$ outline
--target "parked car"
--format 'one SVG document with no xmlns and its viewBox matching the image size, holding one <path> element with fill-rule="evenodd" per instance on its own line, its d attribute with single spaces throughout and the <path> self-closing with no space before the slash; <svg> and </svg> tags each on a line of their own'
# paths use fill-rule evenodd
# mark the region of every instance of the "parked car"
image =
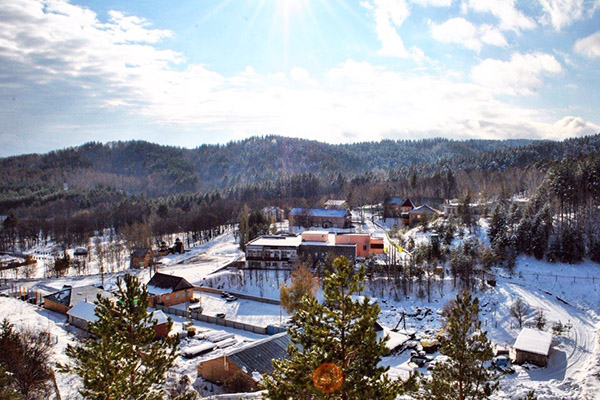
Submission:
<svg viewBox="0 0 600 400">
<path fill-rule="evenodd" d="M 217 313 L 215 316 L 218 318 L 225 318 L 226 314 L 225 316 L 225 313 Z"/>
<path fill-rule="evenodd" d="M 237 300 L 237 297 L 230 295 L 225 298 L 227 302 L 232 302 Z"/>
<path fill-rule="evenodd" d="M 227 297 L 231 295 L 229 293 L 225 291 L 221 291 L 220 295 L 221 295 L 222 298 L 226 298 Z"/>
<path fill-rule="evenodd" d="M 410 360 L 412 362 L 418 366 L 419 368 L 425 366 L 426 362 L 427 364 L 427 360 L 425 357 L 421 356 L 412 356 Z"/>
<path fill-rule="evenodd" d="M 192 304 L 187 308 L 191 311 L 202 311 L 202 307 L 200 303 L 194 303 L 196 304 Z"/>
</svg>

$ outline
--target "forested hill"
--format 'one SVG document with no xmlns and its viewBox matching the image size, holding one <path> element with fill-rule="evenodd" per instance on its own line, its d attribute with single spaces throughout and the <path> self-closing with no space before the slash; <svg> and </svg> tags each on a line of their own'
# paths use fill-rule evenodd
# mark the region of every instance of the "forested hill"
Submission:
<svg viewBox="0 0 600 400">
<path fill-rule="evenodd" d="M 45 196 L 62 189 L 65 183 L 72 189 L 88 190 L 100 186 L 123 190 L 128 193 L 158 196 L 169 194 L 223 189 L 248 183 L 271 181 L 284 176 L 307 173 L 319 176 L 336 176 L 340 174 L 349 177 L 371 171 L 386 175 L 407 168 L 430 173 L 437 169 L 467 170 L 472 169 L 501 170 L 511 166 L 523 167 L 530 163 L 557 160 L 567 155 L 583 155 L 600 151 L 600 134 L 561 142 L 521 140 L 496 141 L 492 140 L 455 141 L 446 139 L 432 139 L 413 141 L 396 141 L 366 142 L 353 144 L 335 145 L 313 141 L 275 136 L 255 137 L 222 145 L 204 145 L 194 149 L 186 149 L 159 145 L 141 141 L 114 142 L 106 144 L 92 143 L 40 155 L 36 154 L 17 156 L 0 159 L 0 200 L 14 199 L 25 196 L 40 195 Z"/>
</svg>

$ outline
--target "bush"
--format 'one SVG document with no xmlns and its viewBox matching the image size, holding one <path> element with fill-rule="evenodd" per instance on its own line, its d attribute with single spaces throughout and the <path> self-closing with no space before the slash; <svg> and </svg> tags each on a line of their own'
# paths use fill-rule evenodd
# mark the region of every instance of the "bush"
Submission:
<svg viewBox="0 0 600 400">
<path fill-rule="evenodd" d="M 191 327 L 187 328 L 187 333 L 188 337 L 194 337 L 196 333 L 196 328 L 194 327 Z"/>
</svg>

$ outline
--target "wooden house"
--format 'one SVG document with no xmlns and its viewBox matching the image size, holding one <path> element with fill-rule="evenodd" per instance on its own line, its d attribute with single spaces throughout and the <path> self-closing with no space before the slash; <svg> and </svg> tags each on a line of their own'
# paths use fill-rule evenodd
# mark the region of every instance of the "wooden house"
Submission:
<svg viewBox="0 0 600 400">
<path fill-rule="evenodd" d="M 138 268 L 142 269 L 150 266 L 154 264 L 154 254 L 151 248 L 137 248 L 131 255 L 130 268 Z"/>
<path fill-rule="evenodd" d="M 161 304 L 166 306 L 170 306 L 182 303 L 189 302 L 193 297 L 193 290 L 194 286 L 185 279 L 181 277 L 156 272 L 148 283 L 147 287 L 149 295 L 149 305 L 153 306 L 157 304 Z"/>
<path fill-rule="evenodd" d="M 515 363 L 520 364 L 527 362 L 543 367 L 545 367 L 547 363 L 552 341 L 552 334 L 550 333 L 528 328 L 523 328 L 516 340 L 514 346 L 516 356 Z"/>
<path fill-rule="evenodd" d="M 273 367 L 272 360 L 280 359 L 287 357 L 286 349 L 290 343 L 290 339 L 287 333 L 283 332 L 252 343 L 244 347 L 234 350 L 216 358 L 203 361 L 197 367 L 198 375 L 208 381 L 220 384 L 225 382 L 236 374 L 241 373 L 247 376 L 248 380 L 252 382 L 247 391 L 254 391 L 259 388 L 254 380 L 256 372 L 261 375 L 270 374 L 273 372 Z"/>
<path fill-rule="evenodd" d="M 383 215 L 384 219 L 389 218 L 401 218 L 403 213 L 407 212 L 415 208 L 415 206 L 412 201 L 408 198 L 394 196 L 392 197 L 388 197 L 384 200 L 383 207 Z"/>
<path fill-rule="evenodd" d="M 419 222 L 425 218 L 432 220 L 442 215 L 441 212 L 427 205 L 421 205 L 421 206 L 414 208 L 411 210 L 402 213 L 402 221 L 404 225 L 413 225 Z"/>
<path fill-rule="evenodd" d="M 55 311 L 63 314 L 67 314 L 69 310 L 75 306 L 78 302 L 83 301 L 94 302 L 99 294 L 103 297 L 108 298 L 113 298 L 112 294 L 100 288 L 91 285 L 89 286 L 75 287 L 65 286 L 60 290 L 54 293 L 44 296 L 44 308 Z"/>
</svg>

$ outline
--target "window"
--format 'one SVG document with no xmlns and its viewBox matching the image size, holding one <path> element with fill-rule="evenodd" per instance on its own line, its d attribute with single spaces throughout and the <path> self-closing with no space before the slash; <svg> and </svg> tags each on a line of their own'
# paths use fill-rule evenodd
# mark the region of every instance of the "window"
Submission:
<svg viewBox="0 0 600 400">
<path fill-rule="evenodd" d="M 175 297 L 176 299 L 179 298 L 179 293 L 175 293 Z"/>
<path fill-rule="evenodd" d="M 363 251 L 366 251 L 367 249 L 367 245 L 363 245 Z"/>
<path fill-rule="evenodd" d="M 168 294 L 165 298 L 166 301 L 169 301 L 170 300 L 170 296 Z"/>
</svg>

